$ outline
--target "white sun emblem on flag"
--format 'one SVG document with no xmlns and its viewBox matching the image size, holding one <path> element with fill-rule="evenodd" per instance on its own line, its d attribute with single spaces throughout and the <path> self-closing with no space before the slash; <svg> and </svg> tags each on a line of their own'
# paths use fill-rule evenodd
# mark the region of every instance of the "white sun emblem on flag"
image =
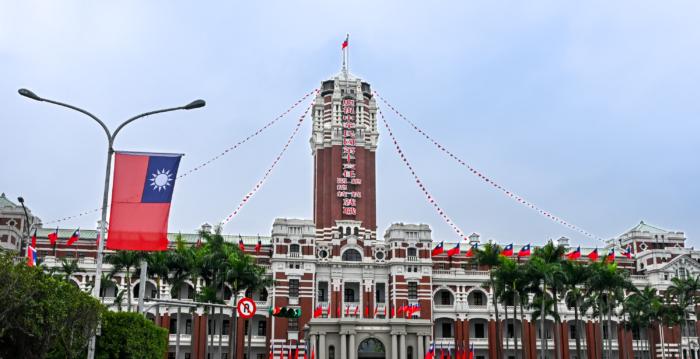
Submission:
<svg viewBox="0 0 700 359">
<path fill-rule="evenodd" d="M 154 186 L 153 190 L 161 191 L 162 189 L 166 189 L 166 186 L 171 186 L 170 181 L 172 181 L 171 177 L 170 170 L 163 169 L 163 171 L 157 170 L 157 173 L 151 175 L 155 178 L 151 178 L 150 181 L 152 181 L 151 186 Z"/>
</svg>

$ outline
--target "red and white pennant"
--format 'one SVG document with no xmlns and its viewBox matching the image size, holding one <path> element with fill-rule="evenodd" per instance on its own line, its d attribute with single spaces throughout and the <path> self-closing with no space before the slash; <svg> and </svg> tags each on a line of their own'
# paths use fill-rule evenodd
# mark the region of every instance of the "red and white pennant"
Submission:
<svg viewBox="0 0 700 359">
<path fill-rule="evenodd" d="M 405 156 L 402 152 L 384 116 L 379 107 L 377 108 L 388 131 L 401 158 L 411 172 L 420 188 L 424 193 L 439 213 L 454 230 L 465 240 L 467 239 L 464 235 L 450 219 L 446 215 L 429 193 L 425 187 L 421 182 L 410 165 Z"/>
<path fill-rule="evenodd" d="M 306 95 L 301 99 L 291 106 L 287 111 L 283 113 L 271 122 L 256 132 L 232 147 L 226 150 L 219 155 L 203 164 L 179 175 L 178 178 L 181 178 L 194 171 L 196 171 L 222 156 L 223 156 L 231 150 L 235 149 L 252 138 L 256 136 L 269 127 L 281 119 L 298 105 L 310 96 L 319 91 L 313 90 L 312 92 Z M 98 208 L 86 212 L 64 218 L 59 220 L 55 220 L 48 222 L 43 224 L 49 224 L 64 221 L 70 219 L 77 218 L 83 215 L 103 210 L 102 208 Z"/>
<path fill-rule="evenodd" d="M 234 216 L 239 212 L 242 207 L 253 195 L 260 187 L 271 172 L 277 163 L 283 155 L 294 137 L 297 133 L 306 116 L 309 111 L 313 106 L 315 102 L 315 98 L 301 117 L 293 133 L 287 143 L 284 147 L 282 151 L 265 174 L 261 181 L 257 184 L 255 188 L 247 195 L 237 207 L 235 211 L 224 220 L 221 222 L 224 224 L 231 220 L 233 216 Z"/>
<path fill-rule="evenodd" d="M 478 172 L 473 168 L 469 166 L 455 155 L 449 151 L 443 146 L 439 144 L 428 136 L 425 132 L 417 128 L 418 127 L 406 118 L 393 107 L 374 90 L 375 95 L 378 97 L 398 115 L 407 122 L 417 131 L 427 139 L 437 146 L 441 150 L 460 163 L 465 166 L 475 175 L 477 175 L 488 184 L 494 186 L 494 188 L 500 189 L 503 193 L 534 210 L 538 211 L 544 216 L 581 233 L 604 242 L 604 239 L 603 239 L 569 223 L 535 206 L 531 203 L 526 201 L 521 197 L 515 195 L 510 191 L 509 191 L 495 183 L 484 175 Z"/>
</svg>

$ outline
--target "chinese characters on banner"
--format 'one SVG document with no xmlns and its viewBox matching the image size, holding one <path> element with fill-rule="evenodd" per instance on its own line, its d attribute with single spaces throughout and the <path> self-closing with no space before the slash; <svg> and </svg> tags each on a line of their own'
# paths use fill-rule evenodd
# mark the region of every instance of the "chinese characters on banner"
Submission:
<svg viewBox="0 0 700 359">
<path fill-rule="evenodd" d="M 343 198 L 343 215 L 356 215 L 357 198 L 361 198 L 361 193 L 354 187 L 361 184 L 361 179 L 356 178 L 355 147 L 355 132 L 356 124 L 355 101 L 351 99 L 345 99 L 341 101 L 343 114 L 342 118 L 343 132 L 343 146 L 342 157 L 343 161 L 342 178 L 338 178 L 336 186 L 337 196 Z"/>
</svg>

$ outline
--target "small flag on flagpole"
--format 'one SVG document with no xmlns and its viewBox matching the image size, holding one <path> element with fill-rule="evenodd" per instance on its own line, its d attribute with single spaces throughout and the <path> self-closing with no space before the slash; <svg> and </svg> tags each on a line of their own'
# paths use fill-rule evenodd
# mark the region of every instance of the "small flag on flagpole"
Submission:
<svg viewBox="0 0 700 359">
<path fill-rule="evenodd" d="M 48 237 L 50 241 L 51 246 L 52 245 L 57 241 L 58 237 L 58 227 L 57 227 L 54 233 L 49 234 Z"/>
<path fill-rule="evenodd" d="M 80 228 L 78 228 L 71 236 L 68 241 L 67 244 L 67 246 L 69 246 L 75 242 L 79 240 L 80 236 Z"/>
</svg>

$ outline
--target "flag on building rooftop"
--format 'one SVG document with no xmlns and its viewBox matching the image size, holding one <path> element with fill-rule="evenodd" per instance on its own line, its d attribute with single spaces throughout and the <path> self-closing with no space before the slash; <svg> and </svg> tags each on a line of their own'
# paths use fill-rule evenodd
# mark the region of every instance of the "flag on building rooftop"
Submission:
<svg viewBox="0 0 700 359">
<path fill-rule="evenodd" d="M 168 221 L 175 182 L 182 154 L 127 152 L 117 151 L 115 157 L 112 196 L 109 231 L 106 244 L 108 249 L 133 250 L 145 251 L 166 250 L 169 242 L 167 238 Z"/>
<path fill-rule="evenodd" d="M 444 249 L 444 241 L 441 241 L 432 251 L 431 256 L 435 256 L 443 253 Z"/>
<path fill-rule="evenodd" d="M 526 256 L 530 256 L 530 244 L 527 244 L 521 248 L 517 256 L 520 257 Z"/>
<path fill-rule="evenodd" d="M 588 256 L 591 262 L 593 262 L 597 261 L 598 257 L 598 248 L 596 247 L 592 252 L 588 254 Z"/>
<path fill-rule="evenodd" d="M 348 46 L 349 36 L 344 40 L 344 41 L 342 45 L 341 51 L 342 50 L 343 50 Z"/>
<path fill-rule="evenodd" d="M 456 243 L 458 244 L 453 248 L 448 250 L 447 253 L 448 258 L 449 258 L 454 255 L 459 254 L 461 250 L 460 247 L 460 243 Z"/>
<path fill-rule="evenodd" d="M 260 255 L 261 244 L 261 240 L 259 235 L 258 234 L 258 239 L 257 243 L 255 247 L 256 254 Z"/>
<path fill-rule="evenodd" d="M 475 243 L 468 251 L 466 255 L 466 257 L 473 257 L 475 249 L 476 250 L 478 250 L 478 243 Z"/>
<path fill-rule="evenodd" d="M 609 262 L 610 261 L 614 261 L 615 253 L 615 248 L 612 248 L 605 261 L 605 263 Z"/>
<path fill-rule="evenodd" d="M 622 254 L 624 255 L 629 259 L 631 259 L 631 247 L 628 247 Z"/>
<path fill-rule="evenodd" d="M 575 259 L 580 258 L 581 254 L 580 247 L 580 245 L 576 250 L 568 254 L 567 257 L 568 260 L 572 260 Z"/>
<path fill-rule="evenodd" d="M 35 227 L 35 231 L 32 237 L 31 246 L 34 248 L 36 248 L 37 229 Z"/>
<path fill-rule="evenodd" d="M 239 245 L 241 251 L 243 252 L 245 251 L 245 247 L 241 236 L 239 233 L 239 241 L 238 245 Z"/>
<path fill-rule="evenodd" d="M 78 228 L 71 236 L 68 241 L 67 244 L 67 246 L 69 246 L 73 243 L 79 240 L 80 236 L 80 228 Z"/>
<path fill-rule="evenodd" d="M 50 244 L 52 245 L 57 241 L 58 237 L 58 227 L 57 227 L 54 233 L 50 233 L 48 236 L 49 241 L 50 239 Z"/>
<path fill-rule="evenodd" d="M 202 239 L 203 238 L 199 237 L 196 243 L 196 247 L 199 247 L 202 243 Z"/>
<path fill-rule="evenodd" d="M 504 256 L 506 256 L 508 257 L 513 255 L 513 243 L 510 244 L 504 247 L 503 251 L 500 253 Z"/>
</svg>

